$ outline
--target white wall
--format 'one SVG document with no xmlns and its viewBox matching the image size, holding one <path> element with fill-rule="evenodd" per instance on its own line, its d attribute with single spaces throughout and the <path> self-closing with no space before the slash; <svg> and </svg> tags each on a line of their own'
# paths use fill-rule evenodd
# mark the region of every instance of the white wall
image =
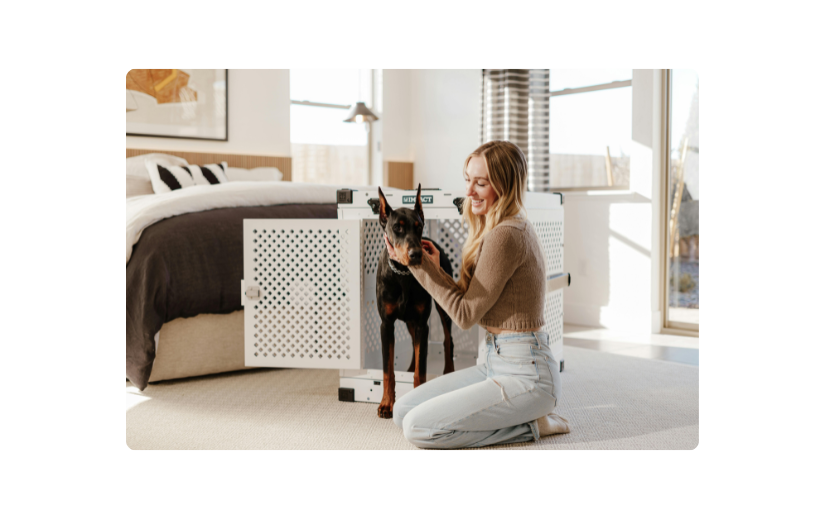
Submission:
<svg viewBox="0 0 825 519">
<path fill-rule="evenodd" d="M 661 75 L 659 70 L 633 70 L 633 107 L 630 191 L 625 193 L 595 192 L 587 193 L 568 193 L 565 197 L 565 268 L 572 274 L 572 283 L 565 293 L 565 322 L 630 331 L 659 332 L 661 328 L 660 267 L 661 246 L 659 236 L 660 229 L 661 147 Z"/>
<path fill-rule="evenodd" d="M 126 136 L 126 148 L 171 150 L 176 151 L 206 151 L 230 153 L 267 155 L 285 157 L 290 156 L 290 120 L 289 70 L 253 70 L 231 69 L 229 73 L 228 131 L 229 141 L 218 141 Z"/>
<path fill-rule="evenodd" d="M 397 161 L 406 162 L 412 160 L 411 134 L 411 125 L 410 116 L 412 100 L 411 95 L 411 71 L 407 69 L 383 69 L 383 76 L 383 136 L 381 150 L 385 161 Z"/>
<path fill-rule="evenodd" d="M 463 70 L 410 70 L 410 152 L 414 165 L 414 181 L 416 185 L 420 182 L 423 187 L 435 187 L 463 192 L 464 186 L 462 175 L 463 163 L 467 156 L 479 146 L 480 126 L 480 97 L 481 69 Z"/>
</svg>

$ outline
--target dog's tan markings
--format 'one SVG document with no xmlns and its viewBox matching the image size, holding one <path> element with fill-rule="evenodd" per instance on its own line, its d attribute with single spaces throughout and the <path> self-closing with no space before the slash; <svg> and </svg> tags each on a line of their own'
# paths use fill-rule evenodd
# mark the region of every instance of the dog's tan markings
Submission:
<svg viewBox="0 0 825 519">
<path fill-rule="evenodd" d="M 396 255 L 398 258 L 398 262 L 405 266 L 409 265 L 409 254 L 408 246 L 404 245 L 400 245 L 395 247 Z"/>
<path fill-rule="evenodd" d="M 403 220 L 399 220 L 399 225 L 403 226 L 405 225 L 405 221 Z"/>
<path fill-rule="evenodd" d="M 414 306 L 418 314 L 423 314 L 425 310 L 426 307 L 426 303 L 421 303 Z"/>
<path fill-rule="evenodd" d="M 393 314 L 397 307 L 397 305 L 392 303 L 384 303 L 385 314 L 388 316 Z"/>
<path fill-rule="evenodd" d="M 395 379 L 393 363 L 394 355 L 394 344 L 390 344 L 389 355 L 390 363 L 388 371 L 383 374 L 383 385 L 384 389 L 382 399 L 379 405 L 378 412 L 378 416 L 381 418 L 392 418 L 395 399 Z"/>
<path fill-rule="evenodd" d="M 420 347 L 418 342 L 414 342 L 414 361 L 415 365 L 414 380 L 414 388 L 416 388 L 420 385 L 426 382 L 426 375 L 421 375 L 419 368 L 421 359 L 420 358 Z"/>
</svg>

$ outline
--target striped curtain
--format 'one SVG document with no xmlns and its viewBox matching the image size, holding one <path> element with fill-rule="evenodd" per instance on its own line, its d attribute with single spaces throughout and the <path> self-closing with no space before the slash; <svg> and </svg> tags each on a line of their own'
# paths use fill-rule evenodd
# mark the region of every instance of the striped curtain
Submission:
<svg viewBox="0 0 825 519">
<path fill-rule="evenodd" d="M 550 69 L 482 69 L 481 114 L 481 144 L 493 140 L 507 140 L 519 146 L 524 153 L 528 163 L 528 191 L 550 191 L 549 113 L 550 97 L 549 85 Z"/>
</svg>

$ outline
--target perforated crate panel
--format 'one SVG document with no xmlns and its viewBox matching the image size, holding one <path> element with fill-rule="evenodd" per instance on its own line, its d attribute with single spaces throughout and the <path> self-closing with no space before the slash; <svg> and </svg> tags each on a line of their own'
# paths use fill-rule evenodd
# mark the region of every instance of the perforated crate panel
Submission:
<svg viewBox="0 0 825 519">
<path fill-rule="evenodd" d="M 536 232 L 544 254 L 547 277 L 563 273 L 564 213 L 562 208 L 551 210 L 528 210 L 527 214 Z M 563 288 L 546 294 L 544 311 L 545 325 L 542 330 L 548 333 L 552 352 L 557 361 L 563 360 Z"/>
<path fill-rule="evenodd" d="M 245 366 L 312 368 L 357 369 L 361 362 L 361 331 L 360 308 L 361 278 L 359 253 L 361 249 L 360 222 L 351 220 L 252 219 L 244 221 L 244 288 L 252 286 L 261 288 L 260 299 L 252 300 L 243 294 L 245 327 Z"/>
</svg>

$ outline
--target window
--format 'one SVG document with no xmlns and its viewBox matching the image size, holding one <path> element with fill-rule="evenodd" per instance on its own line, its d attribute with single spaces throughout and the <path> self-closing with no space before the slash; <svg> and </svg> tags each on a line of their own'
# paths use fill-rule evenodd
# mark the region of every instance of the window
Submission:
<svg viewBox="0 0 825 519">
<path fill-rule="evenodd" d="M 669 100 L 669 138 L 666 229 L 667 237 L 665 250 L 667 271 L 665 327 L 698 331 L 699 325 L 699 99 L 699 84 L 698 75 L 694 70 L 668 70 Z"/>
<path fill-rule="evenodd" d="M 632 113 L 632 69 L 552 69 L 550 73 L 550 186 L 555 189 L 595 189 L 628 188 L 629 184 Z"/>
<path fill-rule="evenodd" d="M 363 101 L 371 107 L 371 70 L 364 69 L 291 69 L 290 74 L 290 95 L 292 102 L 290 114 L 290 132 L 293 182 L 360 185 L 367 183 L 367 133 L 364 125 L 343 122 L 350 105 L 357 101 Z"/>
</svg>

